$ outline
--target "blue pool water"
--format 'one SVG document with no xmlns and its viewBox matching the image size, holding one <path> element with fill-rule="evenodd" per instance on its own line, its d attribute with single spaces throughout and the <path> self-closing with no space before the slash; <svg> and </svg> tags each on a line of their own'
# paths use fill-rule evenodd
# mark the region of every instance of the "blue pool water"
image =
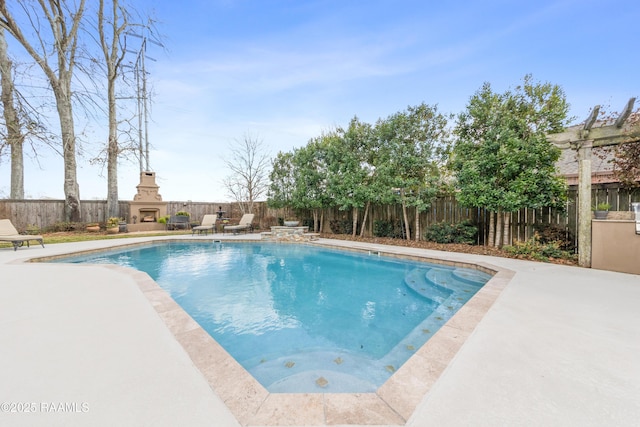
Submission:
<svg viewBox="0 0 640 427">
<path fill-rule="evenodd" d="M 271 392 L 371 392 L 377 389 L 469 299 L 486 283 L 490 276 L 479 271 L 322 248 L 307 245 L 250 243 L 171 243 L 125 249 L 65 259 L 61 262 L 108 263 L 132 267 L 146 272 L 164 289 L 218 342 L 262 384 Z"/>
</svg>

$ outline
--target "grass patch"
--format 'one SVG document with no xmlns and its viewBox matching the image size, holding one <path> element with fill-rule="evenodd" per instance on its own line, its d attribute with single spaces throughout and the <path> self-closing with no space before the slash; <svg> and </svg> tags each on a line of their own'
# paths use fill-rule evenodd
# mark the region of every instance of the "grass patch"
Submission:
<svg viewBox="0 0 640 427">
<path fill-rule="evenodd" d="M 120 233 L 116 234 L 98 233 L 70 232 L 65 232 L 43 233 L 42 236 L 44 240 L 45 246 L 49 244 L 66 243 L 100 240 L 108 240 L 144 237 L 164 236 L 190 234 L 192 232 L 188 230 L 180 230 L 178 231 L 169 231 L 146 233 Z M 9 242 L 0 242 L 0 248 L 11 247 L 12 249 L 13 245 Z M 32 241 L 30 245 L 34 245 Z"/>
</svg>

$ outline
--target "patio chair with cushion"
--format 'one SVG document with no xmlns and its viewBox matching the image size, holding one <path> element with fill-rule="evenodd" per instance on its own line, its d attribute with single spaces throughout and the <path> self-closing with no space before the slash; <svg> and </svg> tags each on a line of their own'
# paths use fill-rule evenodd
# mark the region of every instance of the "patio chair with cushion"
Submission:
<svg viewBox="0 0 640 427">
<path fill-rule="evenodd" d="M 252 222 L 254 218 L 254 214 L 244 214 L 240 220 L 238 225 L 224 226 L 223 233 L 230 231 L 237 235 L 239 231 L 245 231 L 245 233 L 253 230 Z"/>
<path fill-rule="evenodd" d="M 201 235 L 203 231 L 207 236 L 209 229 L 213 233 L 215 229 L 217 218 L 217 214 L 206 214 L 203 218 L 201 224 L 192 228 L 192 235 L 194 235 L 196 231 Z"/>
<path fill-rule="evenodd" d="M 29 241 L 34 240 L 39 242 L 44 249 L 43 237 L 38 235 L 22 235 L 18 232 L 9 219 L 0 219 L 0 241 L 12 242 L 15 251 L 18 247 L 23 245 L 26 241 L 28 248 L 29 246 Z"/>
</svg>

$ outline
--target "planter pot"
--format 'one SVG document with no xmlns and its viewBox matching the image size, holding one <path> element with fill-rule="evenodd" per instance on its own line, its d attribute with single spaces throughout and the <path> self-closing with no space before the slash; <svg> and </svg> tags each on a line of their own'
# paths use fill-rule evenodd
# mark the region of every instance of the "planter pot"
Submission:
<svg viewBox="0 0 640 427">
<path fill-rule="evenodd" d="M 125 222 L 120 222 L 119 225 L 119 232 L 128 232 L 127 227 L 127 223 Z"/>
<path fill-rule="evenodd" d="M 98 225 L 94 226 L 87 226 L 86 229 L 87 232 L 99 232 L 100 230 L 100 226 L 96 226 Z"/>
<path fill-rule="evenodd" d="M 108 227 L 106 230 L 108 234 L 117 234 L 119 231 L 119 226 L 114 226 L 116 227 Z"/>
<path fill-rule="evenodd" d="M 608 215 L 609 211 L 601 211 L 596 210 L 594 213 L 595 219 L 606 219 Z"/>
</svg>

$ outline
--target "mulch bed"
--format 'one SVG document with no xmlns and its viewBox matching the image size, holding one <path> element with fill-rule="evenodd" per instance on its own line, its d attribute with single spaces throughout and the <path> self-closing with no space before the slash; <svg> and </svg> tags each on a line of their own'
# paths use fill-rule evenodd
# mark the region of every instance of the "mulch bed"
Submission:
<svg viewBox="0 0 640 427">
<path fill-rule="evenodd" d="M 345 240 L 352 241 L 399 246 L 434 250 L 450 252 L 465 253 L 481 255 L 487 255 L 508 258 L 522 259 L 536 261 L 540 261 L 535 259 L 519 256 L 514 256 L 501 249 L 493 247 L 475 245 L 459 244 L 443 244 L 426 241 L 420 241 L 389 238 L 381 238 L 353 237 L 349 235 L 321 234 L 322 238 Z M 548 258 L 548 262 L 556 264 L 567 265 L 577 265 L 577 260 L 572 259 Z"/>
</svg>

